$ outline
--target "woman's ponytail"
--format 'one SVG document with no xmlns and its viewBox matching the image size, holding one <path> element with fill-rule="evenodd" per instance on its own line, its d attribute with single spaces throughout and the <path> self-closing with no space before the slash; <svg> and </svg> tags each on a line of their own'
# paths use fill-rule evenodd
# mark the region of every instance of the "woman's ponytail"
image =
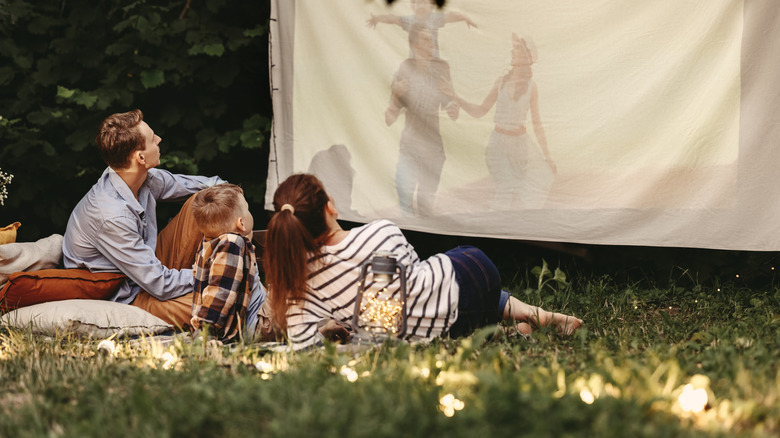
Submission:
<svg viewBox="0 0 780 438">
<path fill-rule="evenodd" d="M 276 190 L 273 203 L 275 212 L 269 221 L 266 238 L 263 262 L 271 300 L 272 318 L 276 326 L 283 330 L 287 327 L 286 314 L 291 303 L 302 300 L 305 296 L 309 269 L 309 260 L 318 255 L 323 237 L 327 235 L 328 228 L 325 219 L 325 209 L 329 198 L 321 183 L 315 176 L 306 174 L 296 174 L 284 181 Z"/>
</svg>

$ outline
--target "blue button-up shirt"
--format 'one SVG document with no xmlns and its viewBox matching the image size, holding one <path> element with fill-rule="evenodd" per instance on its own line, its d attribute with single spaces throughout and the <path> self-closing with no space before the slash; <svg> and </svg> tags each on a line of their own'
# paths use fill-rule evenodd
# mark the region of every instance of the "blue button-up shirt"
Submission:
<svg viewBox="0 0 780 438">
<path fill-rule="evenodd" d="M 146 180 L 140 188 L 137 201 L 127 184 L 113 169 L 107 167 L 98 181 L 75 207 L 70 217 L 63 240 L 63 260 L 65 268 L 84 268 L 94 272 L 122 272 L 128 277 L 111 300 L 122 303 L 131 303 L 142 289 L 159 300 L 167 300 L 193 292 L 194 282 L 191 267 L 180 270 L 166 268 L 155 255 L 158 227 L 156 215 L 157 200 L 183 200 L 202 189 L 225 181 L 217 177 L 190 176 L 175 174 L 155 168 L 149 170 Z"/>
</svg>

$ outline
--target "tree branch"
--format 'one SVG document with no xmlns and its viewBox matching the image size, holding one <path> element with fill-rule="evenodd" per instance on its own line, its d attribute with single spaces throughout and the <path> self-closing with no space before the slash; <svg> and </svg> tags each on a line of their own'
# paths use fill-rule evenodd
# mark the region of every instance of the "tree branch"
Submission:
<svg viewBox="0 0 780 438">
<path fill-rule="evenodd" d="M 185 5 L 180 14 L 179 19 L 183 19 L 184 17 L 184 16 L 189 8 L 191 3 L 191 0 L 187 0 L 186 4 Z"/>
</svg>

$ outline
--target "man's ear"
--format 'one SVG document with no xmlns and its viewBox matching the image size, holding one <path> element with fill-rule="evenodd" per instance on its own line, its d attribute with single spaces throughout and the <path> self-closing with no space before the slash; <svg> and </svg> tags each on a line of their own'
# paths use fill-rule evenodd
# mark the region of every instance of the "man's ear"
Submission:
<svg viewBox="0 0 780 438">
<path fill-rule="evenodd" d="M 136 162 L 143 166 L 145 165 L 145 157 L 143 153 L 143 150 L 136 150 L 133 154 L 133 156 L 132 161 Z"/>
</svg>

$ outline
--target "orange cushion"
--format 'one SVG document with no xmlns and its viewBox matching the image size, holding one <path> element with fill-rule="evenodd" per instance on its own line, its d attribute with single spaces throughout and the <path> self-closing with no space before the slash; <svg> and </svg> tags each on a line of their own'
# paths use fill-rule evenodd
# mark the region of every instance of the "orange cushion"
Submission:
<svg viewBox="0 0 780 438">
<path fill-rule="evenodd" d="M 44 269 L 44 270 L 17 272 L 10 275 L 8 281 L 0 291 L 0 307 L 5 311 L 45 302 L 72 299 L 91 299 L 102 300 L 110 298 L 118 289 L 126 277 L 123 273 L 91 273 L 87 270 L 81 269 Z"/>
</svg>

